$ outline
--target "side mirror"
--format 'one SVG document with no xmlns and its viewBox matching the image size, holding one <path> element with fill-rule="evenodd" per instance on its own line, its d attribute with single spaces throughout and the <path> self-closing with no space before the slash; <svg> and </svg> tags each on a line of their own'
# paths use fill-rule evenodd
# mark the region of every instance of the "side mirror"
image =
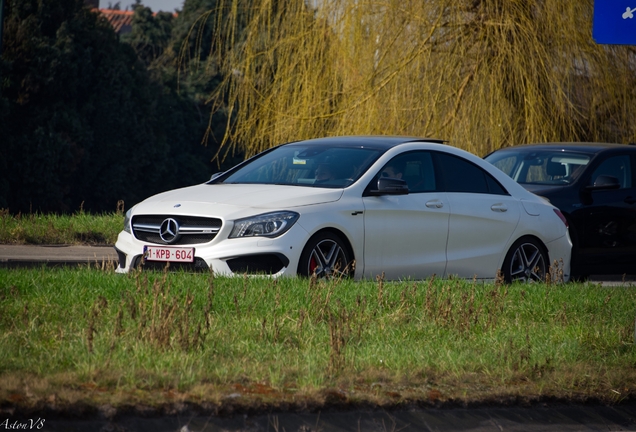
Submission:
<svg viewBox="0 0 636 432">
<path fill-rule="evenodd" d="M 373 196 L 390 195 L 405 195 L 409 193 L 408 185 L 405 180 L 393 178 L 385 177 L 380 177 L 377 182 L 377 190 L 369 190 L 369 195 Z"/>
<path fill-rule="evenodd" d="M 593 185 L 587 186 L 586 189 L 591 190 L 607 190 L 618 189 L 620 188 L 620 184 L 617 178 L 613 176 L 605 175 L 600 175 L 595 181 Z"/>
<path fill-rule="evenodd" d="M 214 174 L 213 174 L 210 179 L 209 181 L 211 181 L 219 177 L 225 173 L 223 172 L 218 172 Z"/>
</svg>

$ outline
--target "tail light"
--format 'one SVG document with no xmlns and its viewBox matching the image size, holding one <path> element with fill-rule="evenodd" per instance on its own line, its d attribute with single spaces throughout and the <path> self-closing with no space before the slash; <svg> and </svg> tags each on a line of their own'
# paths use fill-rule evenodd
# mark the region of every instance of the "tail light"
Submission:
<svg viewBox="0 0 636 432">
<path fill-rule="evenodd" d="M 567 220 L 560 210 L 555 208 L 553 210 L 562 221 L 565 224 L 566 228 L 569 228 L 569 224 Z"/>
</svg>

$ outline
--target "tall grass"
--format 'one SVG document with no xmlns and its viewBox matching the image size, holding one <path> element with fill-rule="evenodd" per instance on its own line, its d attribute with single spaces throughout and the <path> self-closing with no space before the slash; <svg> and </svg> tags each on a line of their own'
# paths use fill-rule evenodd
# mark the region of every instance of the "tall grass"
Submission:
<svg viewBox="0 0 636 432">
<path fill-rule="evenodd" d="M 425 1 L 373 0 L 307 2 L 260 0 L 222 0 L 195 24 L 197 35 L 205 25 L 214 27 L 210 64 L 219 65 L 227 79 L 210 96 L 210 104 L 227 112 L 229 129 L 223 144 L 226 152 L 239 148 L 249 155 L 283 142 L 320 136 L 363 134 L 388 134 L 426 136 L 447 139 L 453 145 L 481 155 L 510 144 L 547 141 L 608 141 L 625 143 L 636 140 L 634 53 L 633 47 L 596 44 L 592 37 L 593 1 L 531 0 L 429 0 Z"/>
<path fill-rule="evenodd" d="M 263 399 L 293 400 L 325 398 L 325 391 L 337 388 L 336 397 L 348 400 L 386 401 L 445 399 L 469 400 L 520 396 L 593 397 L 615 401 L 633 394 L 636 387 L 634 336 L 636 293 L 633 288 L 605 288 L 592 284 L 499 285 L 453 279 L 397 282 L 372 281 L 227 278 L 182 273 L 136 272 L 126 276 L 96 269 L 0 270 L 0 401 L 57 397 L 68 402 L 80 397 L 121 404 L 140 399 L 161 400 L 165 392 L 179 393 L 184 400 L 216 403 L 231 395 Z"/>
<path fill-rule="evenodd" d="M 115 243 L 119 232 L 123 229 L 123 203 L 120 209 L 112 213 L 94 214 L 89 214 L 80 209 L 76 213 L 59 215 L 36 213 L 11 215 L 7 209 L 0 209 L 0 244 L 76 244 L 111 245 Z"/>
</svg>

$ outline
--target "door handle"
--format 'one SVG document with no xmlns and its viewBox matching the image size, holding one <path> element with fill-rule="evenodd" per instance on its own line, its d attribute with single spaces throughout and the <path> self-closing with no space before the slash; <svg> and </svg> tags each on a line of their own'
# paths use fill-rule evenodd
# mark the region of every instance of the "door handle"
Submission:
<svg viewBox="0 0 636 432">
<path fill-rule="evenodd" d="M 444 204 L 438 200 L 432 200 L 425 203 L 426 207 L 431 208 L 442 208 Z"/>
<path fill-rule="evenodd" d="M 624 202 L 631 205 L 636 203 L 636 199 L 631 196 L 629 196 L 625 198 Z"/>
<path fill-rule="evenodd" d="M 507 206 L 504 204 L 495 204 L 491 206 L 491 210 L 497 212 L 506 212 L 507 210 Z"/>
</svg>

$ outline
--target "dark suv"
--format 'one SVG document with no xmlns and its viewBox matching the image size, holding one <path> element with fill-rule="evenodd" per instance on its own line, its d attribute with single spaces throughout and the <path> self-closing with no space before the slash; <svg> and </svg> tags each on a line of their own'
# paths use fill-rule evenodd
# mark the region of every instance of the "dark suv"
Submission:
<svg viewBox="0 0 636 432">
<path fill-rule="evenodd" d="M 483 158 L 502 170 L 528 190 L 547 199 L 562 211 L 568 221 L 573 246 L 572 257 L 572 276 L 581 279 L 593 274 L 636 274 L 636 145 L 597 143 L 547 143 L 522 145 L 496 150 Z"/>
</svg>

